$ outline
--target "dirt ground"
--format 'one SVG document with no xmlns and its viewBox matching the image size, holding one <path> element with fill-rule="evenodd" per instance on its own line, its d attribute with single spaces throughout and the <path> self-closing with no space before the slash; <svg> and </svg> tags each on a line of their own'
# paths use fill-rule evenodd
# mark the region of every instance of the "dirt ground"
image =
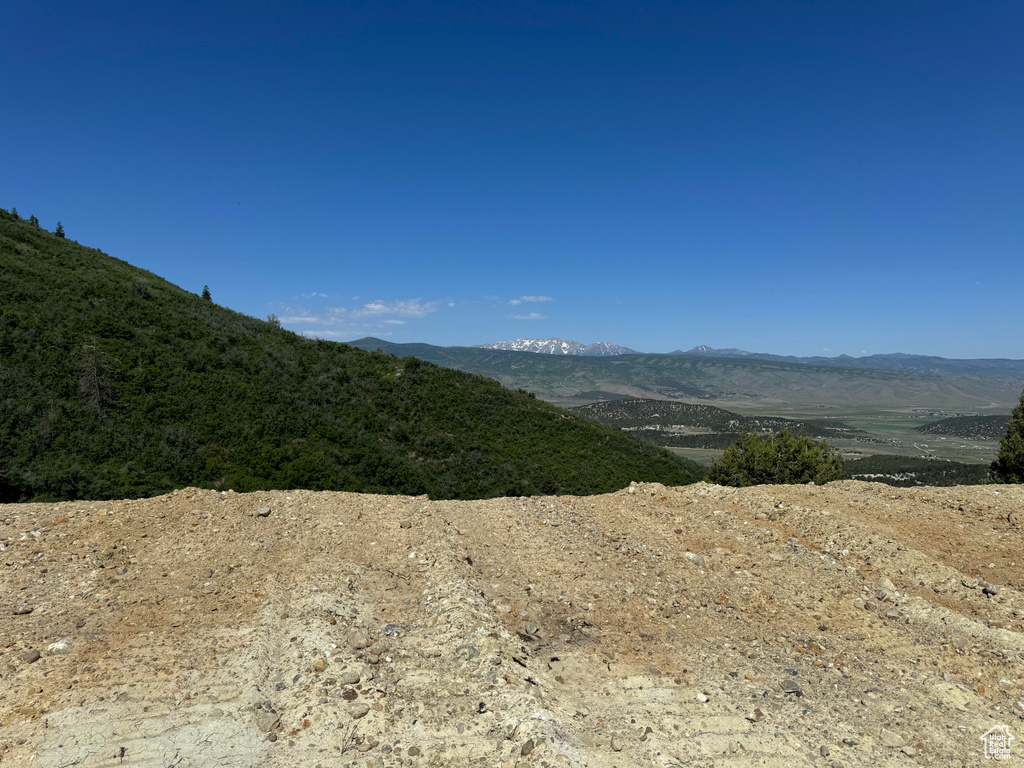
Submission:
<svg viewBox="0 0 1024 768">
<path fill-rule="evenodd" d="M 644 484 L 599 497 L 543 497 L 466 502 L 305 491 L 240 494 L 187 489 L 154 499 L 0 506 L 0 766 L 222 767 L 563 766 L 734 766 L 981 765 L 999 733 L 1024 738 L 1024 487 L 900 488 L 846 480 L 824 486 L 767 486 L 738 490 L 704 484 L 675 488 Z"/>
</svg>

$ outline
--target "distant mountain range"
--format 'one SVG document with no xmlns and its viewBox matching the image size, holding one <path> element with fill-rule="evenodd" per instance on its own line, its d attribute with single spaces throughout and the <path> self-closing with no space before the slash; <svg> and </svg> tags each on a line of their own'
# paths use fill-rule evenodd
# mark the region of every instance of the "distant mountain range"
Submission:
<svg viewBox="0 0 1024 768">
<path fill-rule="evenodd" d="M 607 342 L 597 342 L 586 346 L 574 340 L 563 340 L 559 338 L 549 339 L 519 339 L 511 341 L 474 345 L 478 348 L 496 350 L 526 352 L 555 355 L 568 355 L 602 357 L 629 354 L 637 354 L 635 350 Z"/>
<path fill-rule="evenodd" d="M 748 357 L 730 358 L 696 354 L 640 354 L 597 356 L 534 353 L 474 347 L 442 347 L 425 344 L 396 344 L 371 337 L 348 342 L 350 346 L 380 351 L 400 357 L 413 356 L 440 365 L 494 378 L 508 387 L 534 393 L 540 398 L 560 405 L 571 406 L 626 397 L 730 403 L 761 409 L 793 408 L 797 406 L 887 409 L 918 408 L 950 412 L 1008 413 L 1019 399 L 1024 373 L 1007 372 L 1004 376 L 982 375 L 969 368 L 954 375 L 876 368 L 805 364 Z"/>
<path fill-rule="evenodd" d="M 831 367 L 894 371 L 927 374 L 992 378 L 1024 379 L 1024 360 L 1004 359 L 956 359 L 900 353 L 870 355 L 858 358 L 847 355 L 835 357 L 813 356 L 809 357 L 783 356 L 766 353 L 754 353 L 734 348 L 718 349 L 701 345 L 686 351 L 676 350 L 669 354 L 726 358 L 753 359 Z"/>
<path fill-rule="evenodd" d="M 832 357 L 817 356 L 801 357 L 752 352 L 734 348 L 717 349 L 703 344 L 684 351 L 677 349 L 667 354 L 721 358 L 760 360 L 838 368 L 859 369 L 956 376 L 1011 379 L 1024 379 L 1024 360 L 1004 359 L 956 359 L 900 353 L 870 355 L 858 358 L 847 355 Z M 606 357 L 640 353 L 635 350 L 608 342 L 598 342 L 587 346 L 572 340 L 553 339 L 526 339 L 478 345 L 474 348 L 556 355 Z"/>
</svg>

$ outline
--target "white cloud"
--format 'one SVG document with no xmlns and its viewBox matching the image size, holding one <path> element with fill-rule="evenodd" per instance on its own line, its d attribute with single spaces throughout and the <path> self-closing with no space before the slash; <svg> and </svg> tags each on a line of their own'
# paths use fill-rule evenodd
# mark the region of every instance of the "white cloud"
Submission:
<svg viewBox="0 0 1024 768">
<path fill-rule="evenodd" d="M 540 303 L 553 301 L 552 297 L 540 295 L 523 295 L 516 299 L 509 300 L 509 304 L 514 305 L 518 305 L 524 303 Z"/>
<path fill-rule="evenodd" d="M 398 300 L 389 302 L 379 300 L 368 303 L 350 313 L 352 317 L 361 317 L 391 315 L 407 317 L 423 317 L 436 311 L 439 307 L 439 302 L 435 301 L 425 302 L 418 298 L 409 300 Z"/>
<path fill-rule="evenodd" d="M 278 315 L 283 325 L 305 336 L 345 340 L 368 336 L 388 337 L 393 328 L 424 318 L 446 307 L 454 307 L 456 303 L 453 299 L 424 300 L 420 298 L 389 300 L 380 299 L 352 306 L 323 306 L 322 301 L 326 294 L 317 294 L 305 297 L 310 301 L 306 306 L 273 305 L 270 310 Z"/>
<path fill-rule="evenodd" d="M 541 320 L 546 318 L 542 315 L 536 312 L 532 312 L 525 315 L 508 315 L 508 319 L 521 320 Z"/>
</svg>

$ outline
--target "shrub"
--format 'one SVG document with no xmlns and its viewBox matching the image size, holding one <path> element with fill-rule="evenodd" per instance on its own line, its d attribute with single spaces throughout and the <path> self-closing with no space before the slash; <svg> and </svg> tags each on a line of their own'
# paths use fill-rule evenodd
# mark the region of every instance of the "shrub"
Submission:
<svg viewBox="0 0 1024 768">
<path fill-rule="evenodd" d="M 812 482 L 819 484 L 844 478 L 843 459 L 826 444 L 818 442 L 809 437 L 794 435 L 784 428 L 777 436 L 764 436 L 747 432 L 726 449 L 722 457 L 714 462 L 708 476 L 708 481 L 716 484 L 741 487 L 763 484 L 794 484 Z"/>
<path fill-rule="evenodd" d="M 1024 483 L 1024 392 L 1022 392 L 1020 402 L 1013 410 L 1006 434 L 1001 440 L 999 453 L 996 460 L 990 467 L 990 476 L 995 482 L 1010 483 Z"/>
</svg>

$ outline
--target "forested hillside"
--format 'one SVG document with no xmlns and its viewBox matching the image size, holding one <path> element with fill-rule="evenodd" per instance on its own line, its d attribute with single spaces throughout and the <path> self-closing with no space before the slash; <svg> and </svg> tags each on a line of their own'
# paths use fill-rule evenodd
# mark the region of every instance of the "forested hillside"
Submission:
<svg viewBox="0 0 1024 768">
<path fill-rule="evenodd" d="M 0 495 L 2 501 L 147 496 L 187 485 L 242 490 L 297 488 L 423 494 L 438 498 L 469 498 L 548 493 L 590 494 L 621 488 L 634 480 L 679 485 L 701 478 L 702 469 L 619 431 L 566 412 L 483 377 L 295 335 L 272 324 L 228 310 L 131 265 L 48 232 L 0 210 Z"/>
<path fill-rule="evenodd" d="M 951 417 L 917 427 L 915 431 L 934 435 L 956 437 L 972 440 L 1001 440 L 1006 433 L 1011 418 L 1009 414 Z"/>
</svg>

